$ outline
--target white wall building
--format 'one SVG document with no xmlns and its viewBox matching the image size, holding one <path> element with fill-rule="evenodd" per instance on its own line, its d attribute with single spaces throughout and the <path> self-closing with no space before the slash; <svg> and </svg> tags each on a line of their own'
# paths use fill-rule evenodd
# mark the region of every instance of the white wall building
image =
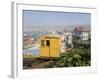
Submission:
<svg viewBox="0 0 100 80">
<path fill-rule="evenodd" d="M 76 27 L 73 32 L 73 39 L 76 40 L 80 40 L 78 41 L 84 40 L 82 41 L 87 40 L 89 39 L 89 30 L 88 32 L 87 28 L 83 27 Z"/>
<path fill-rule="evenodd" d="M 66 33 L 62 34 L 61 38 L 62 36 L 62 43 L 61 52 L 66 52 L 66 48 L 68 48 L 67 45 L 68 45 L 72 46 L 69 48 L 73 48 L 72 37 L 72 33 L 70 32 L 64 32 Z"/>
</svg>

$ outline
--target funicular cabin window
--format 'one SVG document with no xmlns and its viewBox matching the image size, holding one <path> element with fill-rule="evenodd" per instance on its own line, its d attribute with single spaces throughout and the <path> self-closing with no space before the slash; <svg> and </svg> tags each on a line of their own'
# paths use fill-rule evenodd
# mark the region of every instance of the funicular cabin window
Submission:
<svg viewBox="0 0 100 80">
<path fill-rule="evenodd" d="M 41 46 L 50 46 L 50 41 L 48 40 L 42 40 L 41 42 Z"/>
<path fill-rule="evenodd" d="M 46 42 L 47 47 L 48 46 L 50 46 L 50 41 L 48 39 Z"/>
<path fill-rule="evenodd" d="M 41 41 L 41 46 L 45 46 L 44 40 Z"/>
</svg>

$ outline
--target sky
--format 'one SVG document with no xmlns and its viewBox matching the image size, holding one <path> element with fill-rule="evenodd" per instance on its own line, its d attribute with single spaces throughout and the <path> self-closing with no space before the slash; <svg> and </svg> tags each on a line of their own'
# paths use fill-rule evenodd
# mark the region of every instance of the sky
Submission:
<svg viewBox="0 0 100 80">
<path fill-rule="evenodd" d="M 23 13 L 23 20 L 24 28 L 27 28 L 25 29 L 30 28 L 35 28 L 37 26 L 53 26 L 51 25 L 56 26 L 62 26 L 65 25 L 63 26 L 74 25 L 79 25 L 77 24 L 81 25 L 82 24 L 87 25 L 91 24 L 91 15 L 88 13 L 82 13 L 68 12 L 57 12 L 43 11 L 38 11 L 24 10 Z"/>
</svg>

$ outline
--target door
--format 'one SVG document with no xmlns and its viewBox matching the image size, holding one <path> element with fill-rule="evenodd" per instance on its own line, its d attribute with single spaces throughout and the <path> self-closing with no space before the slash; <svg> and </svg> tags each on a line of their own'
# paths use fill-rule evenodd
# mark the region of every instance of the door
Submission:
<svg viewBox="0 0 100 80">
<path fill-rule="evenodd" d="M 40 56 L 45 57 L 49 57 L 50 51 L 50 41 L 48 40 L 41 40 L 40 52 Z"/>
<path fill-rule="evenodd" d="M 59 49 L 59 40 L 57 39 L 51 39 L 50 46 L 50 57 L 59 57 L 60 50 Z"/>
</svg>

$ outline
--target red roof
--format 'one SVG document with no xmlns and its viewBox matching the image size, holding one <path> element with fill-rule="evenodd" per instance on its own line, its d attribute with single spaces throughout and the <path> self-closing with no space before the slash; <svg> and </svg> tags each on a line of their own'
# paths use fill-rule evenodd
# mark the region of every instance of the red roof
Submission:
<svg viewBox="0 0 100 80">
<path fill-rule="evenodd" d="M 88 31 L 87 28 L 83 27 L 79 27 L 81 26 L 77 27 L 76 26 L 75 31 L 82 32 L 87 32 Z"/>
</svg>

